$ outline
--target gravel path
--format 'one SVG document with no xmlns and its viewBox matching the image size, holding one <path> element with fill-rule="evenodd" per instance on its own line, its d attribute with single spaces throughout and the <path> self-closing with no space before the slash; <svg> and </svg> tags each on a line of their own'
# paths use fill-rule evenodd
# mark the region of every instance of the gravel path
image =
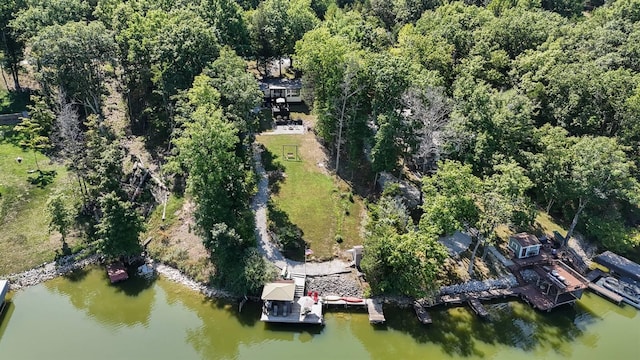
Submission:
<svg viewBox="0 0 640 360">
<path fill-rule="evenodd" d="M 256 223 L 256 227 L 255 232 L 258 244 L 259 251 L 271 262 L 281 269 L 288 265 L 290 272 L 297 273 L 305 273 L 310 276 L 322 276 L 334 274 L 346 273 L 352 271 L 344 261 L 335 259 L 327 262 L 313 263 L 307 263 L 290 260 L 285 258 L 280 251 L 275 243 L 271 240 L 267 230 L 267 204 L 269 196 L 268 191 L 268 180 L 266 172 L 262 164 L 261 157 L 262 150 L 258 147 L 254 147 L 254 161 L 257 174 L 259 178 L 258 187 L 258 191 L 252 201 L 252 209 L 255 215 Z"/>
</svg>

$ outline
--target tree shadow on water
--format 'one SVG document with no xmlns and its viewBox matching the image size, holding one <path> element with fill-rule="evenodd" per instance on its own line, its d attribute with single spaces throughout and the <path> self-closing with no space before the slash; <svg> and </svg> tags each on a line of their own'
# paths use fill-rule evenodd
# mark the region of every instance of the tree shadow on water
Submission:
<svg viewBox="0 0 640 360">
<path fill-rule="evenodd" d="M 150 279 L 143 277 L 139 276 L 132 270 L 128 268 L 128 273 L 131 274 L 127 280 L 111 284 L 111 286 L 116 288 L 120 292 L 124 293 L 126 295 L 131 297 L 135 297 L 144 291 L 152 287 L 155 281 L 155 277 Z"/>
<path fill-rule="evenodd" d="M 280 189 L 280 184 L 285 178 L 285 167 L 280 161 L 278 156 L 267 149 L 268 148 L 263 147 L 262 158 L 262 162 L 266 173 L 268 178 L 269 187 L 269 191 L 273 194 L 278 194 Z"/>
<path fill-rule="evenodd" d="M 83 281 L 87 276 L 91 270 L 92 269 L 86 268 L 79 268 L 81 269 L 76 269 L 64 275 L 63 277 L 68 280 L 75 283 Z"/>
<path fill-rule="evenodd" d="M 489 304 L 485 306 L 490 313 L 490 321 L 483 321 L 467 308 L 461 307 L 447 309 L 443 307 L 437 307 L 430 310 L 434 324 L 421 325 L 411 310 L 405 309 L 386 309 L 388 328 L 403 332 L 411 336 L 416 342 L 437 344 L 449 355 L 466 357 L 477 356 L 486 356 L 477 344 L 480 343 L 517 348 L 527 352 L 540 347 L 547 348 L 566 356 L 562 345 L 574 341 L 584 333 L 583 327 L 576 326 L 575 319 L 580 318 L 582 326 L 597 321 L 596 317 L 585 309 L 578 306 L 563 306 L 549 313 L 539 312 L 520 302 L 512 302 L 497 304 Z"/>
</svg>

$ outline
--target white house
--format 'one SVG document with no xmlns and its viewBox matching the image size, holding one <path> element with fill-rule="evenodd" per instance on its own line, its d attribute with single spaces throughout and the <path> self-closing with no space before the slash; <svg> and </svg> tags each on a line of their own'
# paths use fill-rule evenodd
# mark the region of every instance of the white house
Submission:
<svg viewBox="0 0 640 360">
<path fill-rule="evenodd" d="M 509 241 L 509 247 L 514 253 L 516 257 L 521 259 L 538 255 L 540 251 L 541 244 L 536 236 L 531 234 L 525 233 L 518 233 L 510 236 Z"/>
<path fill-rule="evenodd" d="M 265 99 L 272 101 L 279 98 L 285 99 L 287 103 L 298 103 L 302 102 L 301 90 L 302 88 L 302 83 L 300 79 L 288 79 L 270 79 L 260 82 L 260 89 L 263 91 Z"/>
</svg>

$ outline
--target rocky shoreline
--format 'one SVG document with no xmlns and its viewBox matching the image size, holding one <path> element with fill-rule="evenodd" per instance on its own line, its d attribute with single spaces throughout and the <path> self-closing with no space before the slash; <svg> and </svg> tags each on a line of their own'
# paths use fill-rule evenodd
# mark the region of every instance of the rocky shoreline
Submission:
<svg viewBox="0 0 640 360">
<path fill-rule="evenodd" d="M 237 299 L 237 297 L 224 290 L 219 289 L 207 286 L 201 283 L 195 281 L 177 269 L 164 264 L 157 263 L 153 266 L 158 273 L 168 280 L 182 284 L 193 290 L 201 293 L 208 297 L 218 299 L 222 298 L 227 299 Z"/>
<path fill-rule="evenodd" d="M 84 254 L 74 254 L 62 258 L 54 262 L 46 263 L 34 268 L 20 273 L 16 273 L 6 276 L 10 284 L 10 290 L 15 291 L 27 287 L 36 285 L 41 283 L 100 262 L 100 256 L 94 254 L 87 256 Z M 235 299 L 236 297 L 223 290 L 209 287 L 190 278 L 179 270 L 164 264 L 152 262 L 153 268 L 166 279 L 170 281 L 182 284 L 193 290 L 201 293 L 210 298 L 216 298 Z"/>
<path fill-rule="evenodd" d="M 54 262 L 46 263 L 21 273 L 10 274 L 6 277 L 10 282 L 10 289 L 14 291 L 41 283 L 100 262 L 100 257 L 95 254 L 88 256 L 84 254 L 76 254 L 64 257 Z M 308 276 L 306 286 L 308 291 L 317 291 L 320 296 L 332 295 L 356 297 L 364 298 L 364 292 L 360 282 L 354 273 L 344 273 L 322 276 Z M 181 284 L 210 298 L 215 299 L 237 300 L 239 298 L 224 290 L 208 286 L 192 279 L 177 269 L 161 263 L 151 261 L 152 267 L 167 280 Z M 502 278 L 482 281 L 471 281 L 467 283 L 443 287 L 439 291 L 440 295 L 482 291 L 490 289 L 512 287 L 518 281 L 511 275 Z M 401 296 L 376 296 L 379 300 L 399 306 L 408 306 L 413 303 L 413 299 Z"/>
<path fill-rule="evenodd" d="M 55 278 L 67 274 L 71 272 L 99 262 L 99 256 L 95 254 L 85 257 L 84 254 L 67 255 L 56 261 L 43 264 L 35 268 L 19 273 L 10 274 L 6 278 L 10 281 L 10 290 L 18 290 L 22 288 L 32 286 Z"/>
</svg>

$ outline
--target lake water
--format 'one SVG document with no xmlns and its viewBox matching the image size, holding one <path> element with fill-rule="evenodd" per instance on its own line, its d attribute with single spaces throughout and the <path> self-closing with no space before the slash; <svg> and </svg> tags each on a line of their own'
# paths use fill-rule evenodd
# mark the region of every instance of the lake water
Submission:
<svg viewBox="0 0 640 360">
<path fill-rule="evenodd" d="M 358 312 L 328 312 L 325 327 L 276 326 L 259 322 L 260 305 L 248 303 L 239 314 L 237 305 L 211 301 L 181 285 L 160 279 L 148 284 L 135 278 L 116 286 L 109 285 L 103 270 L 90 269 L 66 278 L 59 278 L 15 293 L 1 320 L 0 329 L 0 359 L 313 359 L 376 359 L 380 360 L 478 358 L 501 359 L 539 358 L 614 359 L 637 359 L 640 355 L 640 317 L 635 309 L 629 306 L 619 307 L 589 292 L 574 307 L 567 307 L 548 313 L 540 313 L 519 302 L 487 305 L 492 321 L 481 321 L 466 308 L 439 309 L 431 312 L 434 324 L 424 326 L 419 324 L 411 309 L 384 308 L 388 323 L 381 328 L 369 325 L 367 314 Z"/>
</svg>

